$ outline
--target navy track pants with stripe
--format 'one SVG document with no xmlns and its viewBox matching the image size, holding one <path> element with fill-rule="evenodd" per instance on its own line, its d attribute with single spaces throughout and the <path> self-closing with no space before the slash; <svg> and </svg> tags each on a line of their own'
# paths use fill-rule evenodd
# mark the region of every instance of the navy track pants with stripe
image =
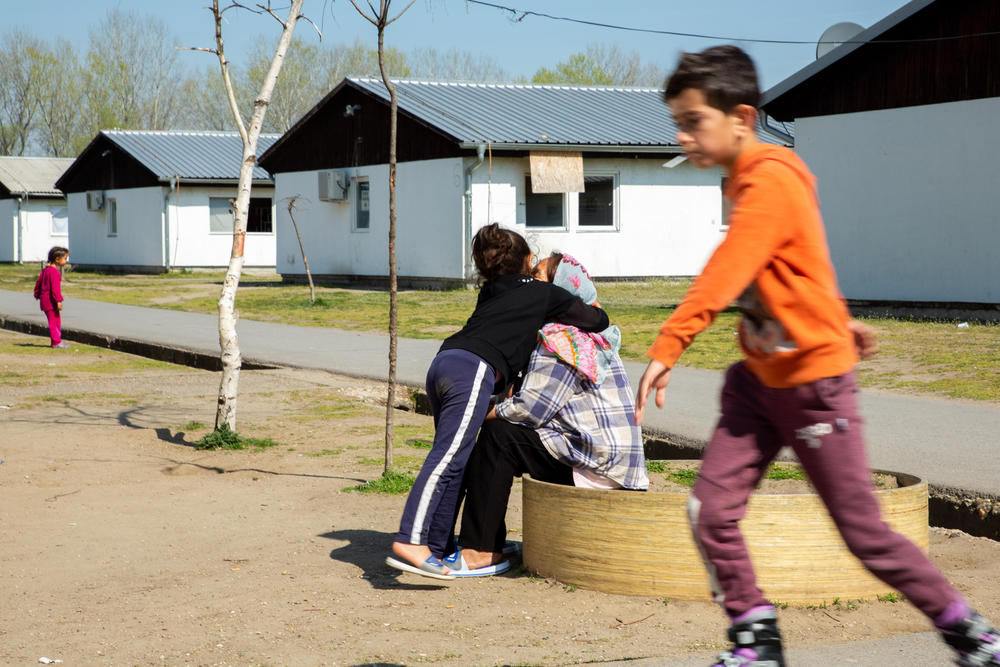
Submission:
<svg viewBox="0 0 1000 667">
<path fill-rule="evenodd" d="M 434 443 L 418 475 L 405 505 L 396 542 L 427 545 L 433 555 L 440 558 L 451 552 L 454 526 L 458 511 L 463 474 L 478 433 L 489 407 L 495 375 L 491 366 L 475 354 L 459 349 L 439 351 L 432 362 L 427 374 L 426 388 L 435 424 Z"/>
</svg>

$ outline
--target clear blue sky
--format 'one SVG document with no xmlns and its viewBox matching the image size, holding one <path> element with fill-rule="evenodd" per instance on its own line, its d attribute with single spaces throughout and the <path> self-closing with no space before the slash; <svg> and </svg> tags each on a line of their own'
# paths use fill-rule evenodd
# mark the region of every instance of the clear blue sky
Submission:
<svg viewBox="0 0 1000 667">
<path fill-rule="evenodd" d="M 501 10 L 466 4 L 465 0 L 417 0 L 413 7 L 386 31 L 386 44 L 404 50 L 425 47 L 460 50 L 491 55 L 509 74 L 530 76 L 541 66 L 551 66 L 593 42 L 613 44 L 627 52 L 638 51 L 645 61 L 671 68 L 681 50 L 699 50 L 724 41 L 740 43 L 757 61 L 764 89 L 774 85 L 815 59 L 815 45 L 770 45 L 736 41 L 741 38 L 815 41 L 833 23 L 848 21 L 868 27 L 905 4 L 905 0 L 771 0 L 763 3 L 746 0 L 617 0 L 490 0 L 496 4 L 608 24 L 720 36 L 728 39 L 693 39 L 608 29 L 530 16 L 517 23 Z M 19 26 L 42 38 L 60 36 L 71 40 L 81 52 L 87 49 L 90 28 L 98 23 L 110 7 L 161 17 L 180 46 L 213 46 L 214 32 L 207 0 L 36 0 L 4 3 L 5 28 Z M 351 43 L 358 37 L 375 47 L 375 28 L 360 18 L 348 0 L 306 0 L 304 12 L 322 28 L 326 44 Z M 276 35 L 277 24 L 273 19 L 233 10 L 223 31 L 231 61 L 244 59 L 255 38 Z M 210 55 L 185 51 L 180 57 L 184 62 L 201 66 L 209 62 Z M 310 41 L 319 40 L 316 31 L 303 22 L 295 34 Z M 402 9 L 404 0 L 393 0 Z M 284 0 L 273 0 L 278 8 Z"/>
</svg>

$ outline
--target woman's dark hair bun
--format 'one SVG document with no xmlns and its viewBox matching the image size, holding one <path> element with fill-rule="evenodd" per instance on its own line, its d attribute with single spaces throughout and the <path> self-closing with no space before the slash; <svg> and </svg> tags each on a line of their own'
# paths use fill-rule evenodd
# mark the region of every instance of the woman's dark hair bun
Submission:
<svg viewBox="0 0 1000 667">
<path fill-rule="evenodd" d="M 483 227 L 476 233 L 472 243 L 472 256 L 481 280 L 486 281 L 493 280 L 502 276 L 523 273 L 531 253 L 527 241 L 517 232 L 502 227 L 496 222 Z"/>
</svg>

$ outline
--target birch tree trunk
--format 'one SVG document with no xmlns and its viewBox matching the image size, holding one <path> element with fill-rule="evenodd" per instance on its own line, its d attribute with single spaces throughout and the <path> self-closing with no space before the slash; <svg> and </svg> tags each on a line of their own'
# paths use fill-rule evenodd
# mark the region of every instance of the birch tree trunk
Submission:
<svg viewBox="0 0 1000 667">
<path fill-rule="evenodd" d="M 224 11 L 242 6 L 235 2 L 220 11 L 219 0 L 213 0 L 211 10 L 215 18 L 217 55 L 219 60 L 229 104 L 243 144 L 242 160 L 234 209 L 234 225 L 231 257 L 218 303 L 222 375 L 220 383 L 215 426 L 216 431 L 224 426 L 235 432 L 239 377 L 242 359 L 236 327 L 237 315 L 235 300 L 244 262 L 244 249 L 253 171 L 256 165 L 257 146 L 265 115 L 302 7 L 304 0 L 291 0 L 287 18 L 282 21 L 270 8 L 270 2 L 260 8 L 281 23 L 283 29 L 268 71 L 254 102 L 254 108 L 246 126 L 238 107 L 225 54 L 222 33 L 222 15 Z"/>
</svg>

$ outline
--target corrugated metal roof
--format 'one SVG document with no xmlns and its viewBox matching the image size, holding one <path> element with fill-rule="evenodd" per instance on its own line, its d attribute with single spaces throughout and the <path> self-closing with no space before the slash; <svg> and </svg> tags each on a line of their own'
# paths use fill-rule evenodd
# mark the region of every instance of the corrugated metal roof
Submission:
<svg viewBox="0 0 1000 667">
<path fill-rule="evenodd" d="M 0 156 L 0 182 L 12 195 L 42 197 L 64 197 L 63 193 L 55 187 L 56 181 L 74 161 L 72 158 L 53 158 Z"/>
<path fill-rule="evenodd" d="M 102 130 L 101 133 L 133 157 L 163 181 L 177 176 L 184 180 L 200 180 L 213 181 L 238 180 L 243 151 L 240 135 L 235 132 L 193 132 L 126 130 Z M 258 142 L 258 157 L 281 137 L 276 134 L 260 134 Z M 256 166 L 253 173 L 253 180 L 268 181 L 272 178 L 263 168 Z"/>
<path fill-rule="evenodd" d="M 660 150 L 676 146 L 676 126 L 659 89 L 593 86 L 457 83 L 399 80 L 394 82 L 400 109 L 442 130 L 463 144 L 471 145 L 484 142 L 522 146 L 566 146 L 647 148 Z M 362 89 L 387 101 L 389 96 L 381 79 L 352 77 L 347 80 Z M 761 133 L 761 140 L 770 143 L 781 143 L 769 135 Z"/>
</svg>

